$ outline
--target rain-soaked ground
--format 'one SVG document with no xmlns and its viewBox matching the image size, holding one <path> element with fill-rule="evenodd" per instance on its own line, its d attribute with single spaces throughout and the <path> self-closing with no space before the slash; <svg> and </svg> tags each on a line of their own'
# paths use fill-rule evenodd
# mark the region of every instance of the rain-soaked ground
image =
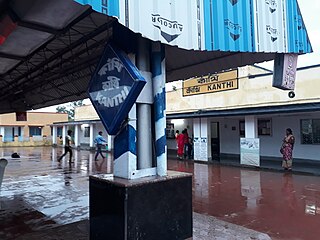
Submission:
<svg viewBox="0 0 320 240">
<path fill-rule="evenodd" d="M 194 173 L 193 203 L 194 211 L 198 213 L 214 216 L 221 220 L 240 225 L 255 230 L 266 233 L 274 239 L 320 239 L 320 177 L 277 172 L 257 171 L 225 166 L 201 164 L 189 162 L 170 160 L 168 165 L 169 169 Z M 109 154 L 106 160 L 93 161 L 94 156 L 87 151 L 74 151 L 75 162 L 70 166 L 64 159 L 60 164 L 56 160 L 63 150 L 58 148 L 45 147 L 43 148 L 12 148 L 0 149 L 0 156 L 8 157 L 9 163 L 6 169 L 5 176 L 0 195 L 0 239 L 16 239 L 26 234 L 80 221 L 88 218 L 88 175 L 98 173 L 112 173 L 112 156 Z M 22 159 L 10 159 L 11 152 L 19 152 Z"/>
</svg>

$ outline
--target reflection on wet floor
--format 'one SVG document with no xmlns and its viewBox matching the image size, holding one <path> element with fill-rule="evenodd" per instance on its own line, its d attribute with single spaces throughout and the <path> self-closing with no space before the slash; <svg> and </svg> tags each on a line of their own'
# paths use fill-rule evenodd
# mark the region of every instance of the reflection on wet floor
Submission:
<svg viewBox="0 0 320 240">
<path fill-rule="evenodd" d="M 26 148 L 14 149 L 12 148 L 4 149 L 2 155 L 9 160 L 0 194 L 0 239 L 15 239 L 19 236 L 27 233 L 79 221 L 88 218 L 89 205 L 88 188 L 88 176 L 97 173 L 112 173 L 112 162 L 111 155 L 108 153 L 105 160 L 94 161 L 94 153 L 90 153 L 86 151 L 74 151 L 74 163 L 69 164 L 68 159 L 63 159 L 60 163 L 56 160 L 62 153 L 62 149 L 58 148 L 50 148 Z M 9 157 L 13 151 L 19 151 L 21 159 L 12 159 Z"/>
<path fill-rule="evenodd" d="M 297 175 L 289 173 L 258 171 L 214 165 L 196 164 L 189 162 L 169 161 L 169 168 L 182 171 L 194 172 L 194 190 L 193 201 L 194 211 L 218 217 L 219 219 L 247 227 L 267 234 L 276 239 L 319 239 L 320 229 L 319 230 L 320 214 L 320 177 L 301 175 Z"/>
<path fill-rule="evenodd" d="M 193 200 L 194 212 L 216 216 L 222 220 L 237 224 L 266 233 L 275 239 L 318 239 L 320 232 L 318 225 L 320 221 L 320 177 L 297 175 L 289 173 L 259 171 L 215 165 L 197 164 L 190 162 L 169 160 L 169 169 L 194 173 Z M 109 153 L 105 160 L 94 161 L 94 154 L 87 151 L 74 151 L 74 162 L 69 166 L 68 157 L 59 163 L 57 159 L 62 153 L 62 148 L 12 148 L 0 149 L 0 156 L 10 156 L 12 152 L 19 152 L 21 159 L 10 159 L 6 172 L 0 195 L 0 239 L 15 239 L 20 236 L 28 233 L 79 221 L 88 218 L 88 176 L 91 174 L 112 172 L 112 157 Z"/>
</svg>

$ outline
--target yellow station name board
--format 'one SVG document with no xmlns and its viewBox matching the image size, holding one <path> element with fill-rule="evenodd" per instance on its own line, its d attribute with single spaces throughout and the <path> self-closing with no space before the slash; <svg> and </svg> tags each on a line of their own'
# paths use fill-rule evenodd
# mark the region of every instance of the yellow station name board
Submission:
<svg viewBox="0 0 320 240">
<path fill-rule="evenodd" d="M 199 77 L 186 80 L 183 83 L 183 96 L 188 96 L 200 94 L 217 92 L 235 89 L 238 89 L 238 70 L 233 70 L 231 71 L 225 72 L 217 74 L 210 74 L 206 76 Z"/>
</svg>

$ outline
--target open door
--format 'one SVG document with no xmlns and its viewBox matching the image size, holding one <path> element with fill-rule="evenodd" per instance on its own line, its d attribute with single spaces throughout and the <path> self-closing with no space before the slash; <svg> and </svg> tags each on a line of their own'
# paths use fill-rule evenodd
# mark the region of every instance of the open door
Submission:
<svg viewBox="0 0 320 240">
<path fill-rule="evenodd" d="M 220 159 L 220 141 L 219 122 L 211 122 L 211 146 L 212 160 L 216 160 L 219 161 Z"/>
</svg>

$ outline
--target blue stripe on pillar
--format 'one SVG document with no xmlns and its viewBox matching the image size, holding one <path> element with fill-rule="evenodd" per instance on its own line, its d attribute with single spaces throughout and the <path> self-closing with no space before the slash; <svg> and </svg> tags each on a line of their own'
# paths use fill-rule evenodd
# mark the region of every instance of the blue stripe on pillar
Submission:
<svg viewBox="0 0 320 240">
<path fill-rule="evenodd" d="M 114 159 L 116 159 L 120 157 L 123 154 L 129 151 L 133 154 L 136 155 L 136 130 L 130 125 L 129 125 L 125 128 L 115 137 L 114 142 Z"/>
</svg>

